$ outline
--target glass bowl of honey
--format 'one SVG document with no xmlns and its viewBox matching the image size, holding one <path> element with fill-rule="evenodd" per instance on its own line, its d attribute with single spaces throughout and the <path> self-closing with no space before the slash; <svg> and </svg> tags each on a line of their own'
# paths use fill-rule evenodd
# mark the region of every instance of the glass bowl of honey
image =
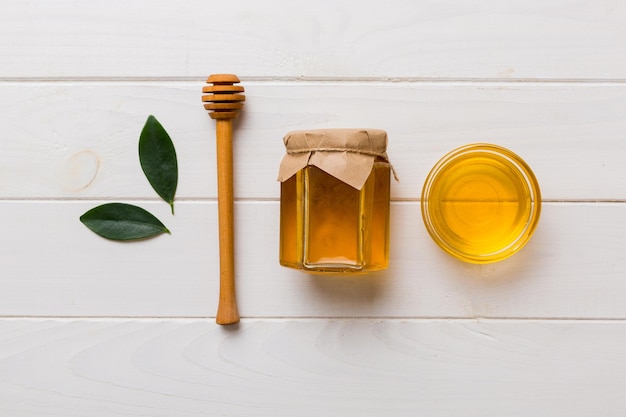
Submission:
<svg viewBox="0 0 626 417">
<path fill-rule="evenodd" d="M 519 251 L 530 239 L 538 223 L 541 209 L 541 198 L 539 186 L 535 176 L 526 162 L 510 150 L 493 144 L 477 143 L 460 147 L 448 153 L 436 163 L 426 178 L 422 192 L 421 207 L 424 223 L 431 237 L 443 250 L 462 261 L 480 264 L 500 261 Z"/>
</svg>

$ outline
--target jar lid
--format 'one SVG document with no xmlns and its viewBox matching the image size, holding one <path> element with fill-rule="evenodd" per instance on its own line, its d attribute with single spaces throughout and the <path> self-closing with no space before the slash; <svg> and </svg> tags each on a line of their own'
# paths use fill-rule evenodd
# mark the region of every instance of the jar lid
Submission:
<svg viewBox="0 0 626 417">
<path fill-rule="evenodd" d="M 284 142 L 287 153 L 282 160 L 277 181 L 284 182 L 301 169 L 309 165 L 315 166 L 351 186 L 357 189 L 361 189 L 369 176 L 376 158 L 380 158 L 389 163 L 386 151 L 387 143 L 387 132 L 379 129 L 317 129 L 319 130 L 294 131 L 287 133 L 284 138 Z"/>
</svg>

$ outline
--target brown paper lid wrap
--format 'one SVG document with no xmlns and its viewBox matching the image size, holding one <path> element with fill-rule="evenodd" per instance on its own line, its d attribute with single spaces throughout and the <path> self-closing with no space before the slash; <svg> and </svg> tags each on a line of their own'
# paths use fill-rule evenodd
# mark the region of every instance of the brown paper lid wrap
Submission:
<svg viewBox="0 0 626 417">
<path fill-rule="evenodd" d="M 361 189 L 369 176 L 376 158 L 380 158 L 389 163 L 386 151 L 387 143 L 387 134 L 384 130 L 374 129 L 321 129 L 319 130 L 295 131 L 287 133 L 284 138 L 284 142 L 287 153 L 282 160 L 279 171 L 278 180 L 281 182 L 285 181 L 307 165 L 313 165 L 351 186 L 357 189 Z"/>
</svg>

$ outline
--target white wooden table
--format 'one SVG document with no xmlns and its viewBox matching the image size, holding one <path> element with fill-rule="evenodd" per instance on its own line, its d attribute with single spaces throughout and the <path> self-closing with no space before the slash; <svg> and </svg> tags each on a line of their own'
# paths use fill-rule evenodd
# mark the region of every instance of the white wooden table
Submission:
<svg viewBox="0 0 626 417">
<path fill-rule="evenodd" d="M 70 0 L 4 0 L 0 17 L 0 366 L 0 417 L 382 416 L 621 416 L 626 412 L 626 5 L 622 0 L 351 1 L 345 0 L 230 2 L 121 0 L 82 2 Z M 391 266 L 386 272 L 345 278 L 306 275 L 278 266 L 278 165 L 283 154 L 282 136 L 290 130 L 335 127 L 370 127 L 388 130 L 390 156 L 402 182 L 392 185 Z M 478 140 L 510 147 L 530 164 L 543 188 L 543 215 L 533 240 L 518 254 L 504 262 L 482 266 L 464 264 L 443 253 L 425 233 L 419 209 L 421 188 L 428 170 L 446 151 Z M 243 322 L 236 327 L 215 325 L 218 283 L 214 124 L 200 104 L 201 89 L 209 73 L 237 73 L 246 89 L 246 108 L 235 128 L 235 172 L 238 299 Z M 180 172 L 175 217 L 157 197 L 141 172 L 136 151 L 139 133 L 149 113 L 155 115 L 170 133 L 177 149 Z M 108 200 L 132 203 L 149 209 L 166 223 L 173 235 L 130 244 L 105 241 L 87 230 L 77 218 L 88 209 Z"/>
</svg>

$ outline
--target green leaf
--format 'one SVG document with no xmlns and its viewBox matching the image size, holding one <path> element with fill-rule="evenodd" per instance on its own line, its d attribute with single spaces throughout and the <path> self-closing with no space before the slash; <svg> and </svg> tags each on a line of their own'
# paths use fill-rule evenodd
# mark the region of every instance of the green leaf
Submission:
<svg viewBox="0 0 626 417">
<path fill-rule="evenodd" d="M 174 199 L 176 191 L 178 179 L 178 170 L 176 152 L 173 144 L 168 134 L 163 127 L 154 116 L 150 115 L 147 120 L 141 132 L 139 143 L 139 158 L 142 169 L 149 182 L 158 195 L 170 205 L 172 210 L 172 214 L 174 214 Z"/>
<path fill-rule="evenodd" d="M 142 208 L 133 205 L 121 203 L 108 203 L 96 207 L 86 212 L 80 217 L 80 221 L 95 233 L 107 239 L 125 241 L 143 239 L 170 232 L 157 218 L 147 211 Z"/>
</svg>

